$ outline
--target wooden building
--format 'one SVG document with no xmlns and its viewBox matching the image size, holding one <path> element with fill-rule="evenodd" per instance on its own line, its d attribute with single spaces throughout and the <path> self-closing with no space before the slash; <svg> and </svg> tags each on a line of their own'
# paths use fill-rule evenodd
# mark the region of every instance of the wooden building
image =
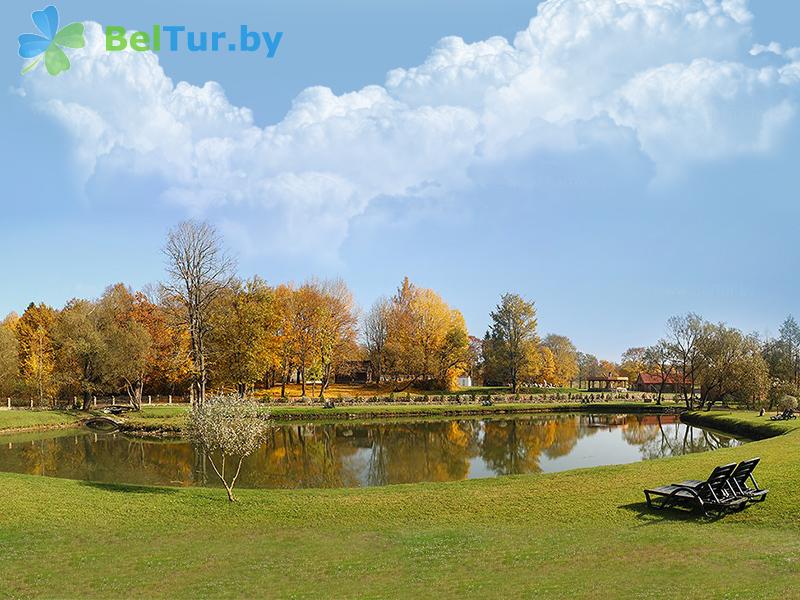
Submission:
<svg viewBox="0 0 800 600">
<path fill-rule="evenodd" d="M 373 382 L 373 370 L 371 361 L 355 361 L 346 361 L 337 368 L 334 379 L 335 383 L 340 384 L 365 384 Z"/>
<path fill-rule="evenodd" d="M 680 383 L 680 376 L 669 375 L 665 378 L 657 374 L 643 373 L 639 373 L 634 388 L 637 391 L 653 393 L 681 393 L 685 390 L 691 392 L 693 388 L 692 381 L 687 379 L 684 383 Z"/>
</svg>

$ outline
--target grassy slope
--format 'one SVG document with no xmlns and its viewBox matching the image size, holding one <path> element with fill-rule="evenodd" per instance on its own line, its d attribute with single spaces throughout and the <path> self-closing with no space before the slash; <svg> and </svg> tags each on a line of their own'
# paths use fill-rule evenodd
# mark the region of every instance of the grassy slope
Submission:
<svg viewBox="0 0 800 600">
<path fill-rule="evenodd" d="M 641 597 L 738 598 L 793 597 L 800 585 L 800 523 L 795 515 L 800 503 L 800 430 L 743 447 L 671 459 L 545 475 L 343 490 L 241 490 L 239 503 L 230 506 L 218 490 L 119 487 L 0 473 L 0 596 L 139 596 L 412 597 L 531 597 Z M 668 513 L 652 514 L 643 508 L 641 488 L 705 474 L 716 464 L 761 455 L 760 479 L 772 489 L 767 502 L 717 521 Z"/>
<path fill-rule="evenodd" d="M 76 424 L 79 418 L 75 413 L 64 411 L 40 411 L 18 410 L 4 410 L 0 412 L 0 431 L 24 430 L 33 428 L 38 429 L 54 428 Z"/>
</svg>

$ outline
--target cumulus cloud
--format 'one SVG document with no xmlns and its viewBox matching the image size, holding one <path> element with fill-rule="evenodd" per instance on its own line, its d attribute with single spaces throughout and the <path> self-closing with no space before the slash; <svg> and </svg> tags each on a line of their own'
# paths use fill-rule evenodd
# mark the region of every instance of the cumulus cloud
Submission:
<svg viewBox="0 0 800 600">
<path fill-rule="evenodd" d="M 749 53 L 753 56 L 758 56 L 762 54 L 769 53 L 779 56 L 783 55 L 782 54 L 782 48 L 781 44 L 775 42 L 771 42 L 767 45 L 761 44 L 754 44 Z"/>
<path fill-rule="evenodd" d="M 333 250 L 345 239 L 349 224 L 377 198 L 447 194 L 470 185 L 475 171 L 485 178 L 494 165 L 552 151 L 568 152 L 592 145 L 612 147 L 632 135 L 660 174 L 670 174 L 694 163 L 768 151 L 780 143 L 780 131 L 796 117 L 797 51 L 786 51 L 783 65 L 750 64 L 762 52 L 780 53 L 780 44 L 752 45 L 747 0 L 547 0 L 513 42 L 499 36 L 471 44 L 452 36 L 439 41 L 423 65 L 390 71 L 385 82 L 338 96 L 325 87 L 312 87 L 299 94 L 280 123 L 260 127 L 249 109 L 232 105 L 218 83 L 195 86 L 168 78 L 153 53 L 105 52 L 100 26 L 87 23 L 87 48 L 73 52 L 72 69 L 55 79 L 41 73 L 25 78 L 24 94 L 73 134 L 80 171 L 87 181 L 99 166 L 157 175 L 166 183 L 163 198 L 199 213 L 225 209 L 227 228 L 255 249 L 264 245 L 247 232 L 260 219 L 271 224 L 273 247 L 302 252 L 292 239 L 311 224 Z M 249 217 L 236 221 L 236 210 Z"/>
</svg>

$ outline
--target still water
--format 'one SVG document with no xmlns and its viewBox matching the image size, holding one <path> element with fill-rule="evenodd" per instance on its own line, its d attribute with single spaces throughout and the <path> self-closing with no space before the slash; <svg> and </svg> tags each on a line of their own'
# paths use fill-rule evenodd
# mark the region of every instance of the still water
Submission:
<svg viewBox="0 0 800 600">
<path fill-rule="evenodd" d="M 408 420 L 391 422 L 282 425 L 273 428 L 260 450 L 245 461 L 240 478 L 241 487 L 285 488 L 374 486 L 409 482 L 457 480 L 515 474 L 562 471 L 574 468 L 626 463 L 738 445 L 744 441 L 680 423 L 677 417 L 645 415 L 537 415 L 505 418 L 437 420 Z M 202 453 L 185 440 L 163 441 L 142 440 L 119 434 L 101 434 L 82 429 L 15 436 L 0 436 L 0 471 L 6 471 L 101 482 L 158 485 L 216 485 L 215 476 Z"/>
</svg>

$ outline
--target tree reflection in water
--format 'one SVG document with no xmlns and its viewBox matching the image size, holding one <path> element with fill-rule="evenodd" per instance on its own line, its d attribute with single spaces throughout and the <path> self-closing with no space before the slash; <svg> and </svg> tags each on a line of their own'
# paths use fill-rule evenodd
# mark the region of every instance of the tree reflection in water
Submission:
<svg viewBox="0 0 800 600">
<path fill-rule="evenodd" d="M 274 427 L 262 447 L 244 462 L 241 478 L 242 487 L 298 488 L 303 487 L 349 487 L 425 481 L 450 481 L 474 477 L 529 473 L 641 460 L 710 450 L 742 443 L 723 435 L 681 424 L 676 416 L 640 415 L 540 415 L 490 419 L 412 420 L 372 423 L 298 424 Z M 80 431 L 18 435 L 0 443 L 0 470 L 95 481 L 157 485 L 217 485 L 208 475 L 206 457 L 184 440 L 140 440 L 117 434 L 98 434 Z"/>
</svg>

